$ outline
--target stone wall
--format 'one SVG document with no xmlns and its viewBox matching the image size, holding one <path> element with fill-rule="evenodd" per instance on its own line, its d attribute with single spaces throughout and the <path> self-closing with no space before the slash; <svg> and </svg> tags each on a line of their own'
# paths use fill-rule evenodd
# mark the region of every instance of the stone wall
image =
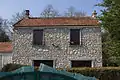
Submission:
<svg viewBox="0 0 120 80">
<path fill-rule="evenodd" d="M 36 29 L 40 29 L 37 27 L 32 28 L 28 27 L 29 28 L 18 28 L 14 30 L 13 39 L 13 46 L 14 44 L 13 53 L 13 61 L 14 63 L 32 65 L 33 62 L 31 61 L 36 60 L 53 60 L 54 65 L 53 66 L 57 68 L 59 67 L 60 68 L 71 67 L 71 60 L 92 60 L 92 67 L 98 67 L 102 66 L 102 61 L 101 44 L 101 35 L 100 28 L 98 27 L 86 27 L 80 28 L 81 33 L 81 45 L 77 46 L 72 46 L 69 44 L 70 40 L 70 30 L 71 28 L 64 27 L 63 29 L 62 27 L 56 28 L 44 28 L 44 41 L 43 39 L 44 45 L 40 46 L 37 46 L 33 45 L 32 40 L 33 42 L 33 30 Z M 78 28 L 80 27 L 75 27 Z M 54 44 L 55 46 L 52 45 Z"/>
</svg>

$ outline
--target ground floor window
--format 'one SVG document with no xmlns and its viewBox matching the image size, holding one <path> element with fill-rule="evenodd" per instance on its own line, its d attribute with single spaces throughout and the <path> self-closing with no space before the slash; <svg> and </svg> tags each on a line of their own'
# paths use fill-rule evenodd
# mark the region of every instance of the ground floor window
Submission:
<svg viewBox="0 0 120 80">
<path fill-rule="evenodd" d="M 71 62 L 71 67 L 91 67 L 92 63 L 92 61 L 90 60 L 74 60 L 72 61 Z"/>
<path fill-rule="evenodd" d="M 42 63 L 51 67 L 53 67 L 53 60 L 34 60 L 33 63 L 34 66 L 40 66 L 40 63 Z"/>
</svg>

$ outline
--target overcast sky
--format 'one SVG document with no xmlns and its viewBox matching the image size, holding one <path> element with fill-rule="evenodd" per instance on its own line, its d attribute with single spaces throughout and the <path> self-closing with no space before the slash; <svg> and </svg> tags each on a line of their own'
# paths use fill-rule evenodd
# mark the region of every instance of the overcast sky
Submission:
<svg viewBox="0 0 120 80">
<path fill-rule="evenodd" d="M 24 10 L 28 9 L 30 10 L 30 14 L 33 16 L 39 16 L 41 12 L 42 12 L 46 5 L 47 6 L 48 4 L 52 4 L 54 8 L 58 10 L 61 13 L 63 13 L 68 7 L 73 6 L 77 9 L 75 10 L 78 10 L 86 12 L 89 17 L 93 11 L 94 10 L 96 10 L 99 14 L 100 12 L 100 11 L 102 8 L 94 6 L 96 4 L 101 2 L 103 0 L 0 0 L 0 16 L 5 19 L 10 19 L 13 17 L 11 16 L 18 12 L 20 12 Z"/>
</svg>

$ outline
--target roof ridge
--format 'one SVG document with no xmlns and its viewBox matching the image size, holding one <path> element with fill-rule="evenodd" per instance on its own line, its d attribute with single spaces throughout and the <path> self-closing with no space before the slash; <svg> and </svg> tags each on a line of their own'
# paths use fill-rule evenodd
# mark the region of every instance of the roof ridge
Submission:
<svg viewBox="0 0 120 80">
<path fill-rule="evenodd" d="M 29 17 L 29 19 L 66 19 L 64 18 L 69 19 L 77 19 L 86 18 L 89 19 L 87 18 L 91 19 L 95 19 L 90 16 L 83 16 L 81 17 Z"/>
</svg>

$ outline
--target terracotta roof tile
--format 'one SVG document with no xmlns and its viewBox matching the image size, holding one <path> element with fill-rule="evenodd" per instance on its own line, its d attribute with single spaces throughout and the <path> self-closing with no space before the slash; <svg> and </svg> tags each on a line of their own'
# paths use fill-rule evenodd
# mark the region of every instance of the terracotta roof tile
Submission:
<svg viewBox="0 0 120 80">
<path fill-rule="evenodd" d="M 75 25 L 76 26 L 80 25 L 81 26 L 97 26 L 99 24 L 98 20 L 95 19 L 91 17 L 78 17 L 80 18 L 74 17 L 62 17 L 48 18 L 40 18 L 32 17 L 34 18 L 30 17 L 32 18 L 27 18 L 29 19 L 25 18 L 19 21 L 15 24 L 13 25 L 16 27 L 36 27 L 47 26 L 45 27 L 54 26 L 68 26 L 66 25 L 70 26 Z"/>
<path fill-rule="evenodd" d="M 12 49 L 12 43 L 10 42 L 0 42 L 0 53 L 10 53 L 8 52 L 12 53 L 12 52 L 13 47 Z"/>
</svg>

